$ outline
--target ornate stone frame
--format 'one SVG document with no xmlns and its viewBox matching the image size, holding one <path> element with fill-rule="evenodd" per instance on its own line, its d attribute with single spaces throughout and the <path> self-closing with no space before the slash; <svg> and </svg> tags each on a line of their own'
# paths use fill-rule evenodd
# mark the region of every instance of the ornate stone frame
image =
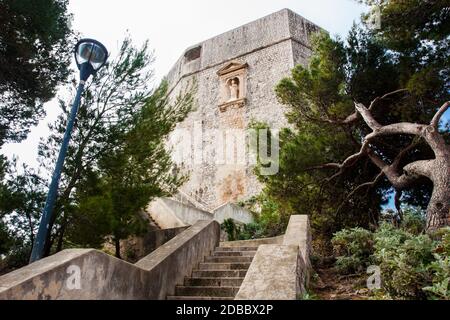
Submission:
<svg viewBox="0 0 450 320">
<path fill-rule="evenodd" d="M 229 108 L 239 108 L 244 107 L 246 103 L 247 73 L 248 63 L 242 64 L 236 61 L 231 61 L 223 67 L 217 71 L 219 78 L 220 83 L 219 94 L 219 111 L 224 112 Z M 229 95 L 228 91 L 227 84 L 232 78 L 237 78 L 239 81 L 239 95 L 237 100 L 227 101 Z"/>
</svg>

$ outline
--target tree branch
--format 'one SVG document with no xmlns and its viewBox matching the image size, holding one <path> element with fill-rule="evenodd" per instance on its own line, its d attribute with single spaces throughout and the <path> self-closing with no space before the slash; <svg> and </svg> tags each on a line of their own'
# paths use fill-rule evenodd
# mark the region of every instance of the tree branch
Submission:
<svg viewBox="0 0 450 320">
<path fill-rule="evenodd" d="M 394 198 L 394 204 L 396 208 L 398 216 L 400 221 L 403 221 L 403 212 L 401 208 L 401 202 L 402 190 L 396 190 Z"/>
<path fill-rule="evenodd" d="M 380 97 L 375 98 L 371 103 L 368 109 L 368 111 L 372 111 L 376 105 L 379 101 L 387 98 L 398 93 L 405 92 L 409 91 L 407 90 L 409 89 L 400 89 L 393 91 L 386 94 Z M 339 121 L 335 121 L 329 120 L 337 124 L 351 124 L 357 120 L 359 116 L 360 112 L 355 111 L 355 112 L 346 117 L 344 120 Z"/>
<path fill-rule="evenodd" d="M 411 143 L 410 145 L 409 145 L 400 152 L 394 160 L 392 164 L 392 166 L 397 170 L 400 163 L 403 158 L 408 152 L 419 144 L 418 140 L 415 138 Z"/>
<path fill-rule="evenodd" d="M 363 188 L 366 187 L 372 187 L 384 176 L 384 172 L 382 170 L 375 178 L 373 181 L 368 182 L 361 184 L 354 189 L 354 190 L 350 192 L 345 201 L 346 201 L 358 191 Z"/>
<path fill-rule="evenodd" d="M 372 161 L 386 176 L 391 184 L 397 189 L 403 189 L 409 186 L 421 176 L 431 177 L 432 168 L 435 160 L 421 160 L 413 162 L 407 165 L 403 169 L 404 174 L 400 175 L 397 166 L 387 164 L 372 151 L 367 153 L 369 157 Z"/>
<path fill-rule="evenodd" d="M 374 131 L 375 131 L 381 128 L 382 127 L 374 118 L 371 113 L 363 104 L 355 102 L 355 107 L 358 113 L 362 116 L 364 120 L 370 128 Z"/>
<path fill-rule="evenodd" d="M 385 99 L 390 96 L 393 95 L 398 94 L 396 93 L 405 92 L 409 90 L 407 89 L 399 89 L 394 91 L 393 91 L 386 94 L 380 97 L 375 98 L 371 103 L 368 109 L 369 109 L 370 112 L 374 107 L 378 101 Z"/>
<path fill-rule="evenodd" d="M 373 181 L 367 182 L 362 184 L 358 186 L 349 193 L 345 199 L 345 200 L 342 201 L 338 208 L 336 212 L 336 214 L 338 214 L 344 205 L 356 192 L 365 187 L 369 187 L 368 188 L 372 187 L 383 177 L 384 173 L 382 170 L 375 178 Z"/>
<path fill-rule="evenodd" d="M 439 125 L 440 120 L 444 113 L 446 112 L 450 105 L 450 101 L 448 101 L 442 105 L 433 118 L 430 124 L 431 126 L 437 130 Z"/>
</svg>

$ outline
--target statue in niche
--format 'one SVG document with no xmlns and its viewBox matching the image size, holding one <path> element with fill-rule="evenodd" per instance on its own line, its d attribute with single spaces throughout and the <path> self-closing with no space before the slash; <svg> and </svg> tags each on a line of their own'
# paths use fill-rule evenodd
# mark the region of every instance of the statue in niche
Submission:
<svg viewBox="0 0 450 320">
<path fill-rule="evenodd" d="M 230 94 L 230 98 L 229 98 L 228 102 L 233 101 L 239 99 L 239 80 L 238 78 L 234 78 L 229 81 L 229 86 L 228 84 Z"/>
</svg>

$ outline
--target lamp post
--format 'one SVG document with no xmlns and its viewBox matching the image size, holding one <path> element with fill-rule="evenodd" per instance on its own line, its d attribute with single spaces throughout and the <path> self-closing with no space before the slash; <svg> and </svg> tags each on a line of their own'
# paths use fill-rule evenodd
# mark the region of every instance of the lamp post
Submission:
<svg viewBox="0 0 450 320">
<path fill-rule="evenodd" d="M 48 240 L 51 229 L 52 219 L 54 215 L 53 209 L 57 195 L 60 178 L 72 131 L 80 103 L 82 93 L 84 89 L 85 83 L 89 77 L 97 72 L 106 62 L 108 56 L 108 52 L 104 45 L 97 41 L 92 39 L 82 39 L 76 44 L 74 52 L 76 63 L 80 73 L 80 80 L 75 99 L 72 106 L 63 140 L 54 171 L 42 216 L 40 222 L 38 232 L 33 247 L 30 259 L 30 263 L 41 259 L 44 255 L 45 247 Z"/>
</svg>

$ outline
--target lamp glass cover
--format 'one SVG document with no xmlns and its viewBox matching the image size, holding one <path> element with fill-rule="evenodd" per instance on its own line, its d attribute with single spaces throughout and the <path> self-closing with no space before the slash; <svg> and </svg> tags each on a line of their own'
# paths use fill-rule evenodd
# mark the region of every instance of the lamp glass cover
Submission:
<svg viewBox="0 0 450 320">
<path fill-rule="evenodd" d="M 102 65 L 106 59 L 106 52 L 98 45 L 94 43 L 90 42 L 86 42 L 79 45 L 77 54 L 78 56 L 78 63 L 81 64 L 88 62 L 91 64 L 94 70 L 98 70 Z"/>
</svg>

